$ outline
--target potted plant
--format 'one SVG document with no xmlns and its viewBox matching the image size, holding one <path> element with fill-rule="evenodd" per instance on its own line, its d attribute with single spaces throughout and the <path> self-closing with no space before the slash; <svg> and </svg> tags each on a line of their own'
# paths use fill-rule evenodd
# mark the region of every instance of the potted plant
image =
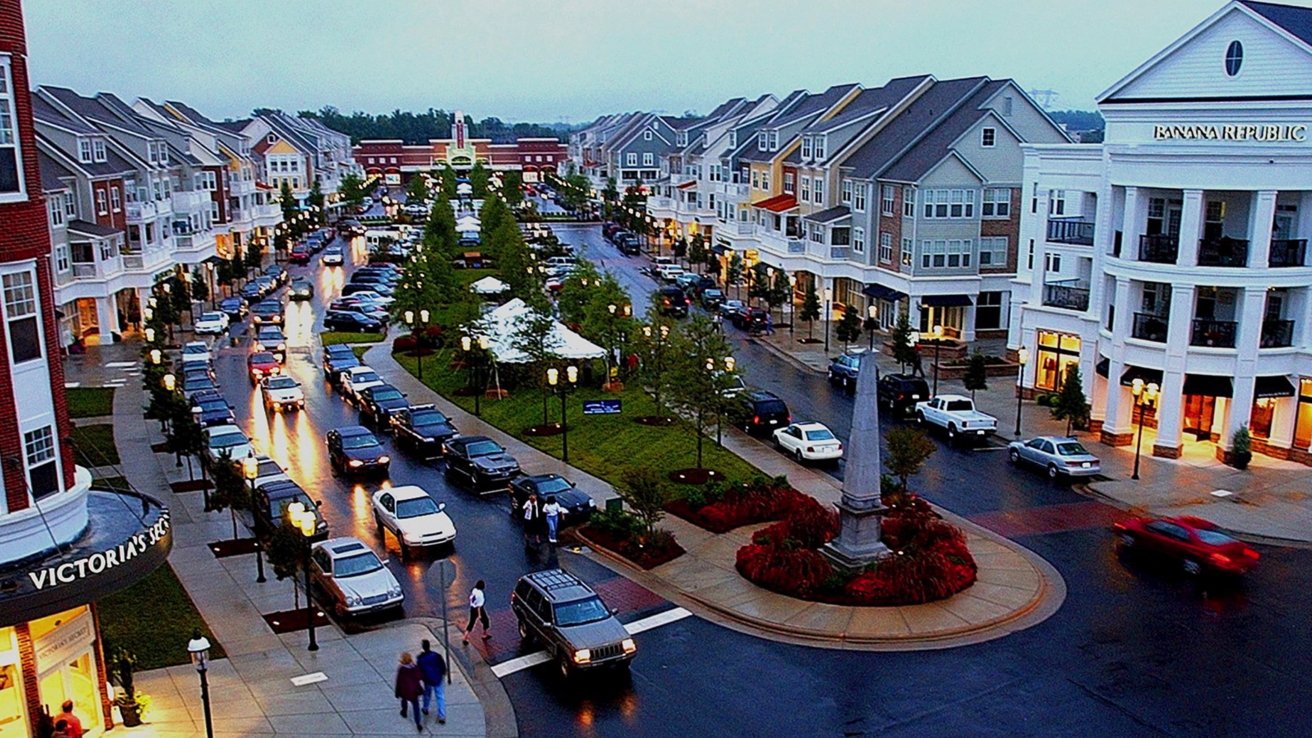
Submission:
<svg viewBox="0 0 1312 738">
<path fill-rule="evenodd" d="M 1242 425 L 1232 434 L 1231 465 L 1240 470 L 1246 469 L 1252 459 L 1251 446 L 1251 435 L 1246 425 Z"/>
<path fill-rule="evenodd" d="M 140 726 L 144 710 L 149 704 L 145 696 L 136 694 L 133 682 L 133 676 L 137 663 L 137 657 L 131 652 L 121 647 L 114 650 L 109 660 L 109 669 L 112 681 L 122 690 L 122 694 L 116 697 L 115 703 L 119 708 L 123 725 L 127 727 Z"/>
</svg>

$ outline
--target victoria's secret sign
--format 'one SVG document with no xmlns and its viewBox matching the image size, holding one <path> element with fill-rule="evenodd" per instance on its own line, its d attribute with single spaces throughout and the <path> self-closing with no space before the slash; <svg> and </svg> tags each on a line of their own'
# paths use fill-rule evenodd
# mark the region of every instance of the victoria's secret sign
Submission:
<svg viewBox="0 0 1312 738">
<path fill-rule="evenodd" d="M 109 550 L 92 553 L 77 559 L 28 573 L 32 583 L 38 591 L 65 584 L 70 584 L 87 577 L 101 574 L 145 553 L 155 546 L 163 544 L 170 528 L 170 518 L 166 513 L 150 527 L 131 536 L 128 540 Z"/>
<path fill-rule="evenodd" d="M 1289 141 L 1300 142 L 1306 141 L 1308 125 L 1212 125 L 1154 125 L 1153 136 L 1155 140 L 1190 140 L 1285 142 Z"/>
</svg>

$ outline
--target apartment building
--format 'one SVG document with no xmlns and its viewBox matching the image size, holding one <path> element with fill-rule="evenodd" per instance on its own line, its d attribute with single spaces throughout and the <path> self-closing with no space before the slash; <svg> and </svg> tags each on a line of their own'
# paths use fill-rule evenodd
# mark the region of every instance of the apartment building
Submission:
<svg viewBox="0 0 1312 738">
<path fill-rule="evenodd" d="M 1312 9 L 1238 0 L 1229 3 L 1105 91 L 1097 101 L 1107 124 L 1105 144 L 1085 146 L 1025 146 L 1022 240 L 1027 244 L 1014 285 L 1009 346 L 1031 351 L 1022 383 L 1029 392 L 1056 388 L 1072 366 L 1078 366 L 1092 407 L 1092 425 L 1109 445 L 1131 444 L 1140 418 L 1146 427 L 1144 446 L 1163 458 L 1190 454 L 1227 457 L 1235 430 L 1247 425 L 1255 452 L 1312 464 L 1312 267 L 1306 243 L 1312 232 L 1312 146 L 1308 134 L 1312 104 Z M 1161 388 L 1155 402 L 1138 408 L 1135 385 Z"/>
</svg>

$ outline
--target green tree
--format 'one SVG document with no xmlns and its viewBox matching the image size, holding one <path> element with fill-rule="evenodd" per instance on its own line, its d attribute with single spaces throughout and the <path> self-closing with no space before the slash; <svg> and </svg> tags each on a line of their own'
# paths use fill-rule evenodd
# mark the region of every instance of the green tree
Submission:
<svg viewBox="0 0 1312 738">
<path fill-rule="evenodd" d="M 922 430 L 913 427 L 899 426 L 888 431 L 885 437 L 887 453 L 882 460 L 885 469 L 898 478 L 902 492 L 907 489 L 908 479 L 918 473 L 929 456 L 935 452 L 936 446 Z"/>
<path fill-rule="evenodd" d="M 216 511 L 229 510 L 232 524 L 232 540 L 239 538 L 237 523 L 237 511 L 249 509 L 251 503 L 248 486 L 239 470 L 240 459 L 231 459 L 225 452 L 211 470 L 212 489 L 209 496 L 210 510 Z"/>
<path fill-rule="evenodd" d="M 454 212 L 449 197 L 443 192 L 438 194 L 430 211 L 429 217 L 425 225 L 424 236 L 424 242 L 428 248 L 433 248 L 450 260 L 457 256 L 458 236 Z"/>
<path fill-rule="evenodd" d="M 365 190 L 363 181 L 356 173 L 352 172 L 344 175 L 339 184 L 339 191 L 345 201 L 353 207 L 357 208 L 364 203 Z"/>
<path fill-rule="evenodd" d="M 649 466 L 626 468 L 621 475 L 620 484 L 616 486 L 616 492 L 643 523 L 648 539 L 656 533 L 656 527 L 665 514 L 664 506 L 670 499 L 670 493 L 666 483 L 658 471 Z"/>
<path fill-rule="evenodd" d="M 488 171 L 481 162 L 476 162 L 470 171 L 468 177 L 472 190 L 472 197 L 479 200 L 487 198 L 489 187 L 490 175 Z"/>
<path fill-rule="evenodd" d="M 963 378 L 963 386 L 971 392 L 972 401 L 974 399 L 976 391 L 987 389 L 987 365 L 984 356 L 977 347 L 970 357 Z"/>
<path fill-rule="evenodd" d="M 509 286 L 512 294 L 527 301 L 534 295 L 542 296 L 542 277 L 535 267 L 518 226 L 514 221 L 503 221 L 489 236 L 491 247 L 501 280 Z"/>
<path fill-rule="evenodd" d="M 737 369 L 736 362 L 731 370 L 724 361 L 732 356 L 731 346 L 723 333 L 705 316 L 697 315 L 675 337 L 669 382 L 671 406 L 687 419 L 696 439 L 696 468 L 703 468 L 703 440 L 711 426 L 720 426 L 732 400 L 725 393 L 734 386 Z"/>
<path fill-rule="evenodd" d="M 563 195 L 567 206 L 573 210 L 583 210 L 588 204 L 590 199 L 591 185 L 587 177 L 580 173 L 572 173 L 564 179 Z"/>
<path fill-rule="evenodd" d="M 787 304 L 792 300 L 792 287 L 787 274 L 783 269 L 775 270 L 772 281 L 764 299 L 770 309 Z M 780 316 L 781 323 L 784 316 L 781 311 Z"/>
<path fill-rule="evenodd" d="M 677 374 L 670 371 L 674 357 L 677 326 L 668 318 L 660 316 L 653 311 L 651 320 L 641 327 L 635 338 L 640 359 L 639 368 L 639 377 L 644 387 L 653 394 L 657 417 L 665 417 L 662 395 L 668 396 L 670 389 L 670 379 Z"/>
<path fill-rule="evenodd" d="M 283 179 L 280 187 L 279 202 L 284 222 L 290 227 L 294 227 L 296 215 L 298 214 L 298 210 L 297 201 L 287 179 Z"/>
<path fill-rule="evenodd" d="M 203 303 L 211 298 L 209 285 L 202 272 L 199 270 L 192 275 L 191 288 L 191 294 L 196 301 Z"/>
<path fill-rule="evenodd" d="M 311 218 L 313 223 L 316 227 L 321 225 L 326 221 L 325 198 L 321 188 L 320 180 L 317 176 L 313 182 L 307 197 L 307 203 L 310 207 Z"/>
<path fill-rule="evenodd" d="M 613 274 L 607 272 L 600 275 L 591 285 L 584 308 L 582 320 L 580 324 L 580 333 L 590 340 L 606 347 L 609 351 L 614 348 L 621 334 L 629 335 L 632 309 L 629 295 Z M 612 304 L 617 309 L 613 312 L 609 309 Z"/>
<path fill-rule="evenodd" d="M 836 335 L 839 341 L 843 342 L 845 349 L 852 342 L 859 340 L 861 333 L 861 319 L 857 310 L 852 306 L 845 306 L 842 316 L 836 328 Z"/>
<path fill-rule="evenodd" d="M 600 275 L 591 262 L 586 260 L 580 262 L 563 282 L 557 297 L 557 308 L 562 322 L 569 326 L 580 328 L 585 318 L 586 308 L 591 299 L 592 293 L 600 280 Z"/>
<path fill-rule="evenodd" d="M 750 279 L 748 291 L 749 299 L 755 299 L 764 302 L 769 295 L 771 287 L 770 270 L 768 266 L 763 262 L 758 261 L 752 268 L 750 272 Z"/>
<path fill-rule="evenodd" d="M 559 351 L 563 345 L 555 331 L 555 321 L 548 311 L 532 307 L 519 319 L 511 338 L 512 347 L 526 356 L 530 361 L 531 367 L 542 392 L 543 426 L 549 423 L 549 404 L 550 390 L 546 378 L 546 370 L 549 364 L 559 359 Z"/>
<path fill-rule="evenodd" d="M 735 251 L 729 261 L 725 274 L 725 284 L 734 286 L 736 296 L 741 297 L 741 292 L 740 288 L 744 273 L 744 262 L 740 255 Z"/>
<path fill-rule="evenodd" d="M 262 264 L 263 252 L 262 246 L 258 242 L 252 241 L 247 246 L 244 257 L 244 267 L 247 272 L 260 269 Z"/>
<path fill-rule="evenodd" d="M 172 304 L 173 313 L 179 317 L 179 322 L 183 311 L 191 315 L 192 303 L 189 285 L 188 281 L 180 276 L 175 275 L 166 280 L 167 289 L 165 296 Z"/>
<path fill-rule="evenodd" d="M 309 549 L 308 542 L 298 527 L 294 526 L 285 516 L 278 526 L 271 531 L 268 540 L 264 542 L 265 556 L 277 579 L 281 580 L 291 577 L 293 581 L 294 609 L 300 609 L 299 596 L 301 583 L 304 578 L 300 575 L 308 563 Z"/>
<path fill-rule="evenodd" d="M 428 189 L 425 183 L 425 178 L 418 173 L 414 173 L 411 177 L 406 189 L 406 204 L 422 204 L 428 200 Z"/>
<path fill-rule="evenodd" d="M 501 226 L 505 223 L 515 224 L 515 217 L 502 198 L 493 197 L 485 199 L 479 212 L 480 229 L 482 234 L 496 234 Z M 489 252 L 493 259 L 497 258 L 496 248 L 499 244 L 492 242 L 490 248 L 488 243 L 491 239 L 484 238 L 485 251 Z"/>
<path fill-rule="evenodd" d="M 690 265 L 695 265 L 704 267 L 706 260 L 706 255 L 707 251 L 704 242 L 699 232 L 688 245 L 687 254 L 687 258 Z"/>
<path fill-rule="evenodd" d="M 917 363 L 918 355 L 916 347 L 911 342 L 912 329 L 906 312 L 900 312 L 891 336 L 892 352 L 893 359 L 899 363 L 901 371 L 905 372 L 908 366 L 913 366 Z"/>
<path fill-rule="evenodd" d="M 619 197 L 619 194 L 616 181 L 614 177 L 609 177 L 601 193 L 605 217 L 609 219 L 613 217 L 615 204 Z"/>
<path fill-rule="evenodd" d="M 807 286 L 798 318 L 808 324 L 808 340 L 813 340 L 813 332 L 814 322 L 821 317 L 822 306 L 815 285 L 815 279 L 807 281 Z"/>
<path fill-rule="evenodd" d="M 1051 415 L 1056 420 L 1066 420 L 1066 434 L 1070 436 L 1073 426 L 1083 426 L 1087 423 L 1090 411 L 1090 406 L 1084 393 L 1081 374 L 1077 364 L 1071 364 L 1067 370 L 1059 392 L 1050 409 Z"/>
<path fill-rule="evenodd" d="M 520 172 L 512 170 L 506 172 L 502 175 L 500 192 L 501 196 L 511 208 L 517 208 L 523 201 L 523 178 Z"/>
</svg>

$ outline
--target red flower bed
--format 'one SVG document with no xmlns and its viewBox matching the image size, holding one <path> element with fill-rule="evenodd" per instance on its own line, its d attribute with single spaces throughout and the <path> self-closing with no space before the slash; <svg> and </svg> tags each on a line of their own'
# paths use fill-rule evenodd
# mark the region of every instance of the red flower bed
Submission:
<svg viewBox="0 0 1312 738">
<path fill-rule="evenodd" d="M 742 526 L 783 519 L 790 511 L 807 504 L 818 505 L 813 499 L 789 487 L 773 484 L 759 483 L 732 487 L 726 491 L 721 499 L 701 505 L 694 504 L 685 498 L 675 499 L 666 505 L 666 511 L 714 533 L 723 533 Z"/>
<path fill-rule="evenodd" d="M 597 526 L 585 525 L 578 530 L 579 536 L 585 543 L 606 549 L 626 559 L 645 570 L 653 568 L 676 558 L 685 552 L 672 535 L 657 535 L 640 547 L 634 537 L 624 537 Z"/>
<path fill-rule="evenodd" d="M 974 583 L 977 569 L 960 530 L 942 520 L 924 501 L 911 495 L 899 500 L 882 519 L 882 538 L 894 554 L 865 571 L 844 581 L 817 549 L 839 535 L 839 516 L 807 496 L 790 510 L 784 519 L 755 533 L 752 542 L 737 552 L 736 568 L 743 576 L 759 586 L 792 597 L 835 604 L 874 606 L 918 604 L 947 598 Z"/>
</svg>

